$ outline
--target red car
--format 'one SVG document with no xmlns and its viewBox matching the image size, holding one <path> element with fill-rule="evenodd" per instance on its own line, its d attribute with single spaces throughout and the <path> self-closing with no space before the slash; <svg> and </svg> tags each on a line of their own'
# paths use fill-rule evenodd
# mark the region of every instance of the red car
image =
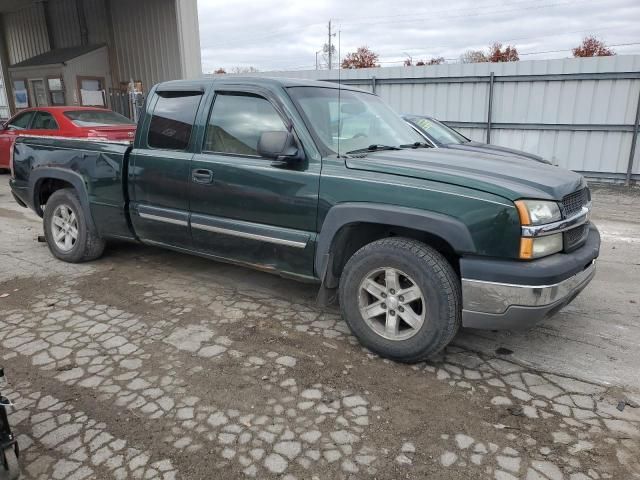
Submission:
<svg viewBox="0 0 640 480">
<path fill-rule="evenodd" d="M 133 140 L 136 128 L 136 124 L 124 116 L 107 109 L 88 107 L 43 107 L 24 109 L 2 125 L 0 129 L 0 169 L 8 169 L 10 160 L 10 149 L 17 135 L 34 135 L 108 139 L 113 140 Z"/>
</svg>

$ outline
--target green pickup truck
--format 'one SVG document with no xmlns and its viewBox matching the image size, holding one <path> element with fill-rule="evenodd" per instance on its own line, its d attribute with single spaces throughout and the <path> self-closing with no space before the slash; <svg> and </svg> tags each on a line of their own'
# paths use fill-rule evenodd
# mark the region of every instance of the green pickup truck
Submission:
<svg viewBox="0 0 640 480">
<path fill-rule="evenodd" d="M 149 93 L 133 145 L 107 141 L 22 137 L 15 141 L 10 184 L 16 201 L 43 216 L 45 236 L 53 256 L 71 263 L 99 258 L 108 239 L 124 239 L 244 265 L 319 284 L 318 302 L 326 306 L 339 296 L 343 317 L 362 344 L 385 357 L 407 362 L 419 361 L 447 346 L 461 326 L 489 329 L 527 328 L 566 306 L 593 279 L 601 238 L 589 219 L 592 198 L 581 175 L 529 159 L 432 148 L 378 97 L 367 92 L 330 83 L 283 79 L 229 77 L 211 80 L 175 81 L 158 84 Z"/>
</svg>

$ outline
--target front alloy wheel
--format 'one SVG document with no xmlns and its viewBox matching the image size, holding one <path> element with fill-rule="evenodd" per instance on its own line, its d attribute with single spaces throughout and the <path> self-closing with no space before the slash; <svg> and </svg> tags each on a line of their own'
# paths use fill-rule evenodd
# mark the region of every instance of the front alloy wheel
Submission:
<svg viewBox="0 0 640 480">
<path fill-rule="evenodd" d="M 360 284 L 359 293 L 359 307 L 361 315 L 370 328 L 379 335 L 389 340 L 405 340 L 415 335 L 422 327 L 425 321 L 426 313 L 424 296 L 414 280 L 409 275 L 402 271 L 391 267 L 387 267 L 374 270 L 368 274 Z"/>
</svg>

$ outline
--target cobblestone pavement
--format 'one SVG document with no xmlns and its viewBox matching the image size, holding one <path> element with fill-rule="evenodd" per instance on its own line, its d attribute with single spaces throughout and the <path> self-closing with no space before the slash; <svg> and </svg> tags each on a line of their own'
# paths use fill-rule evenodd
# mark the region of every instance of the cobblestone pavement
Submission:
<svg viewBox="0 0 640 480">
<path fill-rule="evenodd" d="M 474 349 L 473 333 L 465 332 L 440 357 L 410 367 L 383 360 L 360 347 L 334 309 L 320 310 L 314 304 L 314 288 L 269 275 L 137 245 L 112 245 L 102 260 L 78 266 L 54 261 L 45 246 L 33 240 L 41 228 L 37 216 L 12 204 L 3 185 L 0 190 L 0 357 L 11 383 L 1 391 L 16 403 L 9 416 L 23 449 L 22 460 L 26 479 L 166 479 L 257 478 L 308 479 L 359 478 L 583 480 L 640 478 L 640 410 L 636 377 L 620 372 L 609 381 L 591 381 L 588 370 L 577 376 L 571 368 L 547 368 L 538 358 L 496 353 L 480 340 Z M 591 287 L 575 303 L 574 322 L 588 306 Z M 631 307 L 627 323 L 638 329 L 638 311 Z M 638 277 L 630 301 L 638 301 Z M 605 372 L 616 364 L 593 365 Z M 624 367 L 625 351 L 618 353 Z"/>
</svg>

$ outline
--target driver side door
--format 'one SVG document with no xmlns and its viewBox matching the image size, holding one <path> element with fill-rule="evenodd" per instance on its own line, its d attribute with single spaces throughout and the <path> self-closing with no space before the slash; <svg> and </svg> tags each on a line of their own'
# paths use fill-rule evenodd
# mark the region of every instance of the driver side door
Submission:
<svg viewBox="0 0 640 480">
<path fill-rule="evenodd" d="M 202 150 L 192 158 L 189 194 L 191 230 L 194 248 L 209 255 L 251 265 L 258 268 L 277 271 L 305 277 L 312 277 L 320 168 L 320 162 L 308 158 L 289 164 L 262 157 L 257 152 L 258 140 L 263 132 L 288 131 L 290 123 L 277 102 L 267 91 L 230 89 L 216 92 L 201 144 Z"/>
</svg>

